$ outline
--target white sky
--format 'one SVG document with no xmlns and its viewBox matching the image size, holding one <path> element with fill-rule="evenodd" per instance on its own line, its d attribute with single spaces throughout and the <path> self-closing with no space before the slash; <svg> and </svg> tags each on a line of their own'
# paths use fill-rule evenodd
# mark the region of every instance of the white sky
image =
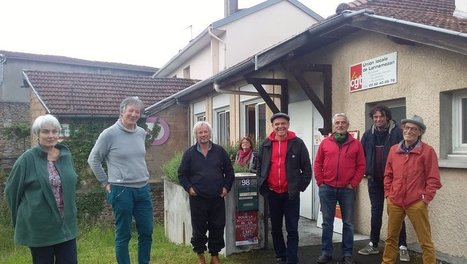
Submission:
<svg viewBox="0 0 467 264">
<path fill-rule="evenodd" d="M 1 26 L 0 31 L 0 50 L 64 56 L 90 60 L 113 62 L 161 67 L 191 40 L 213 22 L 224 17 L 224 0 L 1 0 L 0 9 Z M 335 13 L 336 6 L 347 0 L 298 0 L 315 12 L 325 18 Z M 239 8 L 246 8 L 262 2 L 262 0 L 239 0 Z M 191 24 L 192 30 L 188 29 Z"/>
</svg>

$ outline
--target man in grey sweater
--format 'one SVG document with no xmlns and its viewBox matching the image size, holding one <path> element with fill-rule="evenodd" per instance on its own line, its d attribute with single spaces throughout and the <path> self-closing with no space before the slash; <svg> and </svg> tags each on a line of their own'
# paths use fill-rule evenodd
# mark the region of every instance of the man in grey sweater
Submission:
<svg viewBox="0 0 467 264">
<path fill-rule="evenodd" d="M 132 216 L 135 220 L 138 234 L 138 264 L 150 263 L 150 254 L 152 241 L 153 223 L 153 210 L 150 189 L 148 185 L 149 175 L 145 160 L 145 141 L 146 131 L 142 128 L 137 126 L 137 122 L 141 116 L 144 106 L 141 100 L 136 97 L 129 97 L 124 99 L 120 105 L 120 118 L 116 123 L 103 131 L 99 136 L 88 158 L 88 163 L 96 177 L 106 191 L 108 201 L 112 206 L 114 212 L 116 232 L 115 243 L 116 259 L 119 264 L 130 264 L 128 246 L 131 236 L 131 230 Z M 105 160 L 107 168 L 107 174 L 102 165 Z"/>
</svg>

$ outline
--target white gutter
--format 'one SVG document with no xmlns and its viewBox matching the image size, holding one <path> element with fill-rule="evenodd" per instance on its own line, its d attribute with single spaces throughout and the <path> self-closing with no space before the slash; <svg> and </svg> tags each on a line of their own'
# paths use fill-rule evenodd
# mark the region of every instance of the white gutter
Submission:
<svg viewBox="0 0 467 264">
<path fill-rule="evenodd" d="M 227 58 L 227 53 L 226 42 L 221 39 L 213 33 L 212 32 L 213 27 L 211 26 L 208 27 L 208 32 L 210 36 L 211 36 L 215 39 L 219 41 L 223 45 L 224 49 L 224 55 L 223 70 L 227 69 L 226 68 Z M 215 57 L 213 53 L 212 44 L 211 46 L 211 58 L 215 58 Z"/>
</svg>

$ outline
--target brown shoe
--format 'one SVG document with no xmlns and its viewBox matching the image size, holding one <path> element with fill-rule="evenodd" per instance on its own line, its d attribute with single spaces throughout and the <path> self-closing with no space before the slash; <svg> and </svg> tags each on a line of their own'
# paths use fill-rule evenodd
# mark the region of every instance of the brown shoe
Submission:
<svg viewBox="0 0 467 264">
<path fill-rule="evenodd" d="M 198 254 L 198 264 L 206 264 L 206 262 L 204 254 Z"/>
<path fill-rule="evenodd" d="M 210 264 L 221 264 L 219 257 L 220 256 L 211 256 L 211 260 Z"/>
</svg>

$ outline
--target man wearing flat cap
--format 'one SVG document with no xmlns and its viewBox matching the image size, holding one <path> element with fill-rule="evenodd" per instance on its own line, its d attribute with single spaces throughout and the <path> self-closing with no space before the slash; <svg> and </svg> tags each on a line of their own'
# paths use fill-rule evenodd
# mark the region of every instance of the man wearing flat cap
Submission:
<svg viewBox="0 0 467 264">
<path fill-rule="evenodd" d="M 295 264 L 299 262 L 298 257 L 298 228 L 300 201 L 300 192 L 304 191 L 310 183 L 312 170 L 309 153 L 302 139 L 298 138 L 294 132 L 288 130 L 290 118 L 287 114 L 279 112 L 274 114 L 270 119 L 273 131 L 262 144 L 259 150 L 257 165 L 258 184 L 260 193 L 267 199 L 269 206 L 269 214 L 271 222 L 271 231 L 277 264 Z M 284 216 L 287 234 L 287 242 L 284 241 L 282 228 Z"/>
<path fill-rule="evenodd" d="M 422 251 L 423 264 L 434 264 L 436 261 L 435 251 L 431 236 L 431 230 L 428 212 L 428 205 L 433 199 L 437 190 L 441 188 L 440 175 L 439 175 L 437 155 L 432 147 L 421 141 L 422 136 L 426 130 L 426 127 L 421 116 L 414 115 L 413 117 L 401 120 L 403 131 L 403 140 L 398 144 L 391 147 L 386 164 L 384 180 L 384 190 L 387 203 L 388 221 L 388 233 L 385 245 L 382 262 L 383 264 L 396 263 L 398 251 L 398 242 L 401 225 L 406 215 L 407 215 L 413 226 L 419 241 Z"/>
</svg>

